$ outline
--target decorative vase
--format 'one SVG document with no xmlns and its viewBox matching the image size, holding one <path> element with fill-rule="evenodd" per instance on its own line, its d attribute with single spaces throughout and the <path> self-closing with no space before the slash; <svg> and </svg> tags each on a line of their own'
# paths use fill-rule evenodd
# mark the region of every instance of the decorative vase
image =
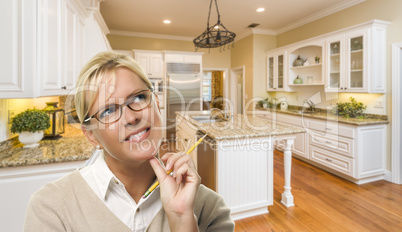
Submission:
<svg viewBox="0 0 402 232">
<path fill-rule="evenodd" d="M 303 83 L 303 79 L 302 79 L 298 76 L 294 79 L 293 84 L 302 84 Z"/>
<path fill-rule="evenodd" d="M 26 144 L 22 147 L 27 148 L 34 148 L 39 146 L 39 144 L 38 142 L 42 139 L 44 135 L 43 130 L 42 131 L 32 132 L 24 131 L 20 133 L 19 134 L 19 140 L 22 144 Z"/>
<path fill-rule="evenodd" d="M 293 67 L 302 66 L 303 66 L 303 65 L 305 61 L 306 60 L 303 60 L 300 56 L 299 54 L 297 58 L 298 59 L 295 59 L 293 63 Z"/>
</svg>

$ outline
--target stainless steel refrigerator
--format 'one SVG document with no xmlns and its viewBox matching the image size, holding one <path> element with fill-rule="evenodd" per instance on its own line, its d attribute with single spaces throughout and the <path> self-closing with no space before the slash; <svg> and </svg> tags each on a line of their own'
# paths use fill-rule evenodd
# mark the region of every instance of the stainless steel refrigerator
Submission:
<svg viewBox="0 0 402 232">
<path fill-rule="evenodd" d="M 200 111 L 202 106 L 201 93 L 201 82 L 202 77 L 200 73 L 172 73 L 167 75 L 167 95 L 166 104 L 167 108 L 166 111 L 167 119 L 166 123 L 167 129 L 166 136 L 169 141 L 175 141 L 176 125 L 176 111 Z"/>
</svg>

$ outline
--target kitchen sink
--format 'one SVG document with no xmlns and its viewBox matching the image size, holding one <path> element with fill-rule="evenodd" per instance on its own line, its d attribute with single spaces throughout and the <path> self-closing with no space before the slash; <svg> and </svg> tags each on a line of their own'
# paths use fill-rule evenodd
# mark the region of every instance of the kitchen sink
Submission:
<svg viewBox="0 0 402 232">
<path fill-rule="evenodd" d="M 211 118 L 211 116 L 209 115 L 198 115 L 196 116 L 192 116 L 191 118 L 201 123 L 207 123 L 218 122 L 222 122 L 226 121 L 226 119 L 220 118 L 214 117 L 216 118 Z"/>
</svg>

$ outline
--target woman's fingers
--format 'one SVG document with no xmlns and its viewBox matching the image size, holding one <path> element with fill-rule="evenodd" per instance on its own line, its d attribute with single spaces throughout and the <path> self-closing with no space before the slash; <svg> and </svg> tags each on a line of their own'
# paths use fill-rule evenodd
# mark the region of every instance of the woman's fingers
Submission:
<svg viewBox="0 0 402 232">
<path fill-rule="evenodd" d="M 149 162 L 150 162 L 151 166 L 152 167 L 159 182 L 163 182 L 163 180 L 169 175 L 166 172 L 166 171 L 160 163 L 156 158 L 151 158 Z"/>
</svg>

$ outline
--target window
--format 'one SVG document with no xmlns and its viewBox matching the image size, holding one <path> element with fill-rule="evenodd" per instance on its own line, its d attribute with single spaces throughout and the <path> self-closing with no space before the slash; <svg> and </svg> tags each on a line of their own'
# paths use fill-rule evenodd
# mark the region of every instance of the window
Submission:
<svg viewBox="0 0 402 232">
<path fill-rule="evenodd" d="M 211 88 L 212 76 L 212 72 L 205 72 L 203 73 L 202 88 L 202 96 L 204 99 L 204 101 L 211 101 L 211 92 L 212 86 Z"/>
</svg>

